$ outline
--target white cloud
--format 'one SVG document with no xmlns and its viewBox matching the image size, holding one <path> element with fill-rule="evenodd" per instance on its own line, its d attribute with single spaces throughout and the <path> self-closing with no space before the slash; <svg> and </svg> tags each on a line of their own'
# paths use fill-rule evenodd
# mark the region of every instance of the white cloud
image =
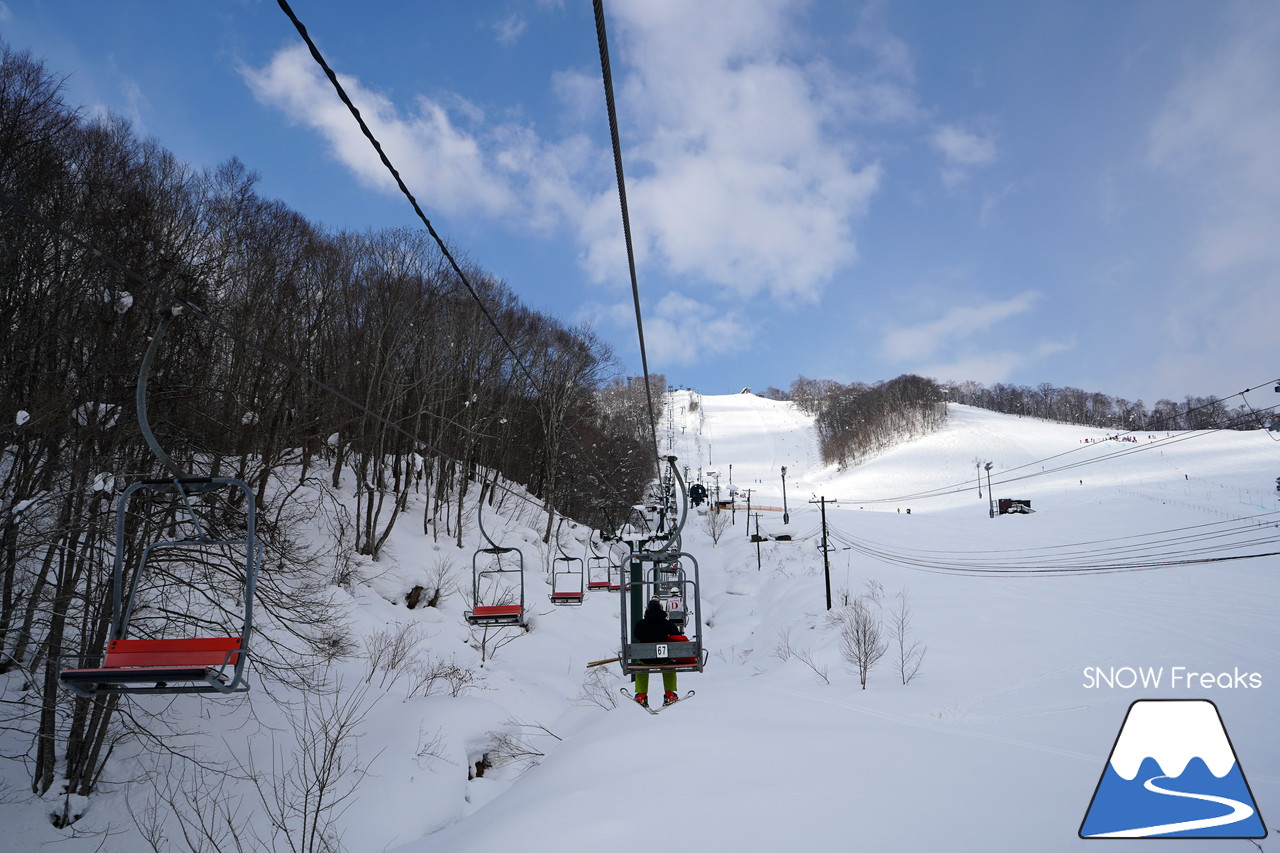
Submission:
<svg viewBox="0 0 1280 853">
<path fill-rule="evenodd" d="M 946 382 L 971 380 L 987 385 L 1010 380 L 1016 374 L 1025 374 L 1029 368 L 1042 359 L 1055 354 L 1073 349 L 1077 344 L 1074 340 L 1064 341 L 1044 341 L 1028 350 L 1001 350 L 982 352 L 971 352 L 944 362 L 928 363 L 911 368 L 911 372 Z"/>
<path fill-rule="evenodd" d="M 1164 299 L 1154 305 L 1152 323 L 1162 329 L 1143 378 L 1180 393 L 1228 393 L 1258 378 L 1241 372 L 1244 366 L 1274 363 L 1273 330 L 1280 308 L 1280 238 L 1280 82 L 1280 8 L 1273 3 L 1238 2 L 1224 7 L 1225 36 L 1187 63 L 1150 125 L 1147 141 L 1148 165 L 1167 177 L 1193 232 L 1190 241 L 1171 241 L 1170 256 L 1179 270 Z"/>
<path fill-rule="evenodd" d="M 931 143 L 943 158 L 942 176 L 945 184 L 953 186 L 965 180 L 974 169 L 992 164 L 997 158 L 997 148 L 994 135 L 988 132 L 976 132 L 951 124 L 939 126 L 931 136 Z"/>
<path fill-rule="evenodd" d="M 776 0 L 748 4 L 724 0 L 694 4 L 658 0 L 616 6 L 613 12 L 614 53 L 626 59 L 624 75 L 614 62 L 620 128 L 637 251 L 676 275 L 709 281 L 740 297 L 766 292 L 778 300 L 814 300 L 834 273 L 857 258 L 853 227 L 880 183 L 881 167 L 860 157 L 843 133 L 836 133 L 831 123 L 841 118 L 836 78 L 823 62 L 810 61 L 793 23 L 800 13 L 798 4 Z M 613 254 L 590 245 L 583 254 L 589 261 Z M 589 266 L 596 278 L 616 277 L 617 269 Z"/>
<path fill-rule="evenodd" d="M 881 356 L 892 361 L 918 360 L 931 357 L 938 352 L 966 342 L 978 334 L 986 333 L 999 322 L 1029 311 L 1042 296 L 1037 292 L 1028 290 L 1007 299 L 979 305 L 954 307 L 939 319 L 916 325 L 892 330 L 885 335 L 881 347 Z"/>
<path fill-rule="evenodd" d="M 9 23 L 12 19 L 12 13 L 8 5 L 3 2 L 0 2 L 0 23 Z"/>
<path fill-rule="evenodd" d="M 358 80 L 339 74 L 341 83 L 409 187 L 426 206 L 453 211 L 499 215 L 514 211 L 518 201 L 508 178 L 483 149 L 481 140 L 454 124 L 444 105 L 423 96 L 417 99 L 415 114 L 403 117 L 387 98 L 362 86 Z M 326 139 L 334 156 L 351 170 L 363 184 L 388 192 L 395 191 L 394 181 L 303 45 L 281 49 L 264 69 L 243 68 L 241 73 L 258 100 L 281 110 L 291 121 L 312 127 Z"/>
<path fill-rule="evenodd" d="M 1280 35 L 1280 8 L 1271 3 L 1237 3 L 1230 7 L 1231 35 L 1209 55 L 1190 65 L 1183 77 L 1172 89 L 1149 131 L 1148 156 L 1150 165 L 1175 177 L 1181 186 L 1200 196 L 1202 218 L 1193 256 L 1202 270 L 1216 274 L 1250 262 L 1274 262 L 1280 258 L 1280 179 Z"/>
<path fill-rule="evenodd" d="M 521 15 L 514 13 L 497 22 L 493 25 L 499 42 L 503 44 L 511 44 L 518 40 L 527 27 L 527 20 Z"/>
<path fill-rule="evenodd" d="M 658 370 L 697 363 L 709 357 L 726 355 L 750 345 L 755 333 L 753 325 L 744 319 L 738 309 L 723 309 L 694 299 L 678 291 L 671 291 L 654 303 L 643 305 L 646 351 L 651 369 Z M 618 330 L 628 330 L 634 347 L 638 350 L 633 302 L 621 302 L 607 306 L 596 304 L 585 306 L 579 318 L 595 325 L 609 325 Z"/>
<path fill-rule="evenodd" d="M 714 287 L 720 296 L 749 297 L 764 294 L 788 304 L 814 302 L 834 275 L 858 259 L 854 227 L 882 182 L 882 166 L 862 150 L 857 130 L 873 123 L 918 121 L 910 51 L 887 33 L 880 6 L 868 7 L 846 39 L 854 70 L 826 61 L 801 32 L 804 0 L 708 0 L 694 4 L 671 0 L 648 0 L 609 7 L 612 60 L 635 249 L 647 272 Z M 430 210 L 572 229 L 583 269 L 596 281 L 626 281 L 626 268 L 611 153 L 583 138 L 551 139 L 532 125 L 496 124 L 471 103 L 422 96 L 406 111 L 351 77 L 339 76 L 412 190 Z M 391 192 L 391 179 L 302 46 L 280 51 L 265 67 L 241 71 L 257 99 L 324 136 L 335 157 L 368 186 Z M 559 71 L 548 80 L 568 116 L 598 139 L 603 121 L 600 81 L 592 72 Z M 509 19 L 505 32 L 517 36 L 519 23 Z"/>
<path fill-rule="evenodd" d="M 603 102 L 603 89 L 599 74 L 591 75 L 575 70 L 562 70 L 553 73 L 551 79 L 552 89 L 565 111 L 573 120 L 584 124 L 589 122 L 594 126 L 599 125 Z"/>
</svg>

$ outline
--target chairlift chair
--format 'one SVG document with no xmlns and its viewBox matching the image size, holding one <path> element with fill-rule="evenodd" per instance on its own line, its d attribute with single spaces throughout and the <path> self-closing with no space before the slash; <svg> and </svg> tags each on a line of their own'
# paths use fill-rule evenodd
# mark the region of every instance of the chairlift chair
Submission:
<svg viewBox="0 0 1280 853">
<path fill-rule="evenodd" d="M 116 545 L 113 569 L 112 623 L 105 654 L 70 654 L 61 656 L 60 663 L 75 660 L 79 665 L 60 665 L 59 682 L 69 691 L 83 697 L 114 693 L 153 694 L 246 692 L 250 687 L 244 678 L 244 666 L 248 658 L 255 590 L 262 551 L 255 534 L 256 512 L 253 490 L 244 482 L 228 478 L 176 478 L 172 480 L 143 480 L 128 486 L 117 503 Z M 207 553 L 224 545 L 243 549 L 243 609 L 238 635 L 155 638 L 129 638 L 129 629 L 140 587 L 148 576 L 147 568 L 154 555 L 163 550 Z M 138 565 L 129 574 L 125 556 L 125 522 L 130 501 L 140 489 L 158 493 L 172 491 L 180 500 L 195 531 L 193 538 L 153 541 L 143 549 Z M 239 489 L 245 497 L 246 511 L 244 537 L 220 538 L 209 536 L 191 502 L 191 495 L 220 488 Z M 98 660 L 98 666 L 83 667 L 84 661 Z M 125 576 L 130 575 L 127 593 Z"/>
<path fill-rule="evenodd" d="M 588 558 L 586 567 L 587 579 L 587 589 L 591 591 L 608 590 L 610 586 L 610 562 L 608 557 L 604 555 L 594 555 Z"/>
<path fill-rule="evenodd" d="M 609 555 L 599 553 L 596 548 L 594 536 L 588 538 L 587 545 L 591 555 L 586 559 L 585 569 L 587 590 L 591 591 L 608 590 L 610 585 Z M 607 551 L 611 551 L 613 545 L 609 541 Z"/>
<path fill-rule="evenodd" d="M 499 546 L 488 534 L 483 525 L 483 510 L 486 485 L 482 486 L 477 515 L 479 531 L 489 546 L 477 549 L 473 555 L 472 610 L 464 612 L 464 618 L 471 625 L 524 627 L 525 592 L 524 587 L 524 562 L 522 553 L 518 548 Z M 519 591 L 518 603 L 514 604 L 500 600 L 491 604 L 482 604 L 481 579 L 505 574 L 516 574 Z M 502 556 L 515 554 L 515 567 L 509 568 L 502 566 Z M 489 558 L 485 568 L 481 569 L 480 562 L 482 554 Z"/>
<path fill-rule="evenodd" d="M 59 656 L 59 682 L 66 690 L 85 698 L 113 694 L 240 693 L 250 689 L 244 675 L 253 626 L 253 606 L 263 547 L 256 537 L 256 504 L 253 490 L 244 482 L 233 478 L 187 476 L 157 444 L 147 418 L 146 396 L 147 376 L 164 333 L 181 308 L 166 309 L 140 367 L 135 396 L 139 425 L 145 441 L 161 463 L 175 475 L 171 478 L 141 480 L 128 486 L 117 501 L 114 560 L 112 566 L 112 617 L 106 650 L 102 653 L 66 654 Z M 153 557 L 164 550 L 210 554 L 229 548 L 243 550 L 243 563 L 237 568 L 244 581 L 238 596 L 242 602 L 237 635 L 131 638 L 131 621 L 136 616 L 140 590 L 153 575 L 147 571 Z M 145 546 L 135 567 L 126 566 L 126 527 L 131 499 L 142 491 L 175 499 L 194 535 L 154 541 Z M 244 510 L 243 535 L 221 536 L 212 533 L 211 518 L 201 519 L 192 498 L 224 489 L 237 490 L 243 495 Z M 191 567 L 199 562 L 193 559 L 183 563 Z M 97 666 L 83 666 L 92 660 Z"/>
<path fill-rule="evenodd" d="M 700 598 L 697 561 L 690 553 L 644 552 L 633 556 L 632 560 L 657 564 L 642 572 L 640 581 L 632 581 L 624 575 L 621 585 L 621 646 L 620 665 L 625 676 L 643 672 L 702 672 L 709 654 L 702 642 Z M 633 629 L 627 607 L 630 594 L 638 588 L 643 600 L 658 597 L 663 603 L 669 619 L 681 627 L 685 638 L 659 643 L 631 641 Z M 693 569 L 691 573 L 682 568 L 686 559 Z M 656 594 L 660 585 L 664 587 L 665 599 Z M 680 565 L 680 569 L 672 570 L 672 564 Z"/>
<path fill-rule="evenodd" d="M 583 558 L 569 556 L 560 545 L 559 526 L 556 527 L 556 545 L 560 555 L 553 560 L 552 565 L 550 601 L 556 605 L 577 606 L 583 604 L 585 588 L 585 566 Z"/>
</svg>

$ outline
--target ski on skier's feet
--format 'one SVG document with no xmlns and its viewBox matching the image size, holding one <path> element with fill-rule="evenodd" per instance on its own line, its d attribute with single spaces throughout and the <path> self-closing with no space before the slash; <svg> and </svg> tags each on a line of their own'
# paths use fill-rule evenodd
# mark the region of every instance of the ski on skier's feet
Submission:
<svg viewBox="0 0 1280 853">
<path fill-rule="evenodd" d="M 621 688 L 619 692 L 643 709 L 652 715 L 657 715 L 667 708 L 678 703 L 688 699 L 695 695 L 695 691 L 691 690 L 678 699 L 657 708 L 651 708 L 644 704 L 641 704 L 631 692 L 626 688 Z"/>
</svg>

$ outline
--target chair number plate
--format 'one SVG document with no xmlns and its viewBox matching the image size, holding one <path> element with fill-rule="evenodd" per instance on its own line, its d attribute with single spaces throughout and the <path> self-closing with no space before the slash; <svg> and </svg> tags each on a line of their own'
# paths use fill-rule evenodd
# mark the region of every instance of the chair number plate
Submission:
<svg viewBox="0 0 1280 853">
<path fill-rule="evenodd" d="M 656 653 L 658 657 L 668 657 L 668 648 L 667 644 L 657 644 Z"/>
</svg>

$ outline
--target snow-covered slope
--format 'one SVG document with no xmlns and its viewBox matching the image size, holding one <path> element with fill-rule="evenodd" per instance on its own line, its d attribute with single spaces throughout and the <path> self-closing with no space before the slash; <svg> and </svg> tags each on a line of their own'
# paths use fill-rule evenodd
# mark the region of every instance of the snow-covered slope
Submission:
<svg viewBox="0 0 1280 853">
<path fill-rule="evenodd" d="M 1149 562 L 1150 541 L 1244 529 L 1243 533 L 1180 544 L 1161 562 L 1206 546 L 1234 554 L 1275 551 L 1275 496 L 1266 489 L 1280 465 L 1280 448 L 1262 433 L 1138 436 L 1138 442 L 1112 440 L 1103 432 L 953 406 L 948 427 L 845 473 L 821 467 L 808 420 L 788 405 L 747 395 L 703 397 L 680 391 L 671 402 L 672 424 L 661 433 L 683 467 L 719 471 L 723 495 L 732 462 L 734 485 L 755 490 L 755 505 L 782 505 L 780 466 L 787 465 L 793 541 L 765 543 L 759 570 L 742 513 L 715 549 L 695 521 L 685 543 L 702 561 L 712 660 L 705 675 L 681 677 L 698 697 L 653 719 L 629 707 L 592 714 L 566 743 L 476 814 L 404 850 L 492 850 L 520 845 L 569 851 L 678 849 L 1059 850 L 1086 844 L 1075 835 L 1130 701 L 1157 696 L 1212 698 L 1221 710 L 1263 813 L 1280 792 L 1280 749 L 1271 733 L 1279 720 L 1269 696 L 1280 653 L 1272 607 L 1279 586 L 1277 557 L 1106 574 L 987 576 L 890 564 L 837 544 L 830 561 L 837 602 L 881 584 L 885 611 L 904 589 L 912 609 L 912 636 L 929 647 L 918 676 L 904 687 L 888 654 L 862 691 L 838 652 L 838 634 L 827 618 L 814 495 L 840 499 L 827 518 L 844 536 L 923 563 L 1004 564 L 1012 549 L 1025 564 Z M 1032 499 L 1036 514 L 990 518 L 977 494 L 976 465 L 990 460 L 995 495 Z M 1197 672 L 1259 672 L 1262 688 L 1203 688 L 1169 681 L 1174 666 Z M 1098 686 L 1094 668 L 1115 669 L 1164 666 L 1164 684 L 1151 689 Z M 610 600 L 589 602 L 589 610 L 611 609 Z M 1234 539 L 1252 542 L 1233 551 L 1225 544 Z M 780 512 L 764 526 L 781 531 Z"/>
<path fill-rule="evenodd" d="M 1152 698 L 1211 699 L 1216 703 L 1264 820 L 1280 806 L 1280 740 L 1276 740 L 1280 642 L 1274 610 L 1280 588 L 1280 557 L 1183 564 L 1178 562 L 1280 551 L 1274 478 L 1280 471 L 1280 445 L 1263 433 L 1160 434 L 1123 442 L 1098 431 L 953 406 L 947 427 L 845 472 L 821 465 L 810 420 L 789 405 L 748 395 L 709 397 L 676 391 L 659 439 L 692 472 L 720 471 L 720 487 L 751 488 L 763 531 L 794 539 L 751 544 L 744 510 L 714 547 L 700 516 L 691 515 L 683 544 L 700 560 L 709 661 L 706 673 L 679 677 L 698 696 L 655 717 L 627 705 L 605 708 L 625 683 L 613 664 L 590 701 L 587 662 L 615 655 L 619 640 L 619 598 L 596 591 L 577 609 L 551 606 L 540 568 L 552 555 L 536 547 L 536 519 L 512 519 L 496 536 L 527 548 L 533 629 L 497 651 L 465 696 L 408 697 L 403 679 L 369 710 L 358 749 L 370 766 L 341 822 L 347 850 L 468 851 L 815 850 L 1055 851 L 1089 846 L 1076 835 L 1130 702 Z M 452 560 L 466 576 L 472 551 L 431 542 L 405 524 L 348 604 L 358 635 L 410 624 L 424 637 L 414 654 L 476 668 L 479 661 L 460 613 L 468 606 L 457 592 L 440 607 L 407 611 L 400 596 L 438 559 Z M 817 497 L 824 497 L 831 541 L 830 580 L 837 611 L 854 596 L 871 595 L 873 610 L 888 618 L 904 593 L 911 610 L 910 638 L 929 647 L 916 677 L 903 686 L 891 648 L 861 688 L 840 653 L 840 632 L 827 610 Z M 519 760 L 468 781 L 468 771 L 504 733 L 543 758 Z M 976 475 L 987 460 L 995 496 L 1031 499 L 1035 514 L 988 518 L 988 485 Z M 1234 681 L 1172 680 L 1175 668 L 1182 674 L 1256 673 L 1259 687 Z M 565 527 L 565 548 L 585 554 L 585 530 Z M 359 659 L 346 664 L 348 684 L 360 681 L 368 668 Z M 781 470 L 785 464 L 790 525 L 783 525 Z M 1201 841 L 1199 849 L 1239 849 L 1241 842 Z M 135 838 L 112 841 L 118 850 L 147 850 Z"/>
</svg>

